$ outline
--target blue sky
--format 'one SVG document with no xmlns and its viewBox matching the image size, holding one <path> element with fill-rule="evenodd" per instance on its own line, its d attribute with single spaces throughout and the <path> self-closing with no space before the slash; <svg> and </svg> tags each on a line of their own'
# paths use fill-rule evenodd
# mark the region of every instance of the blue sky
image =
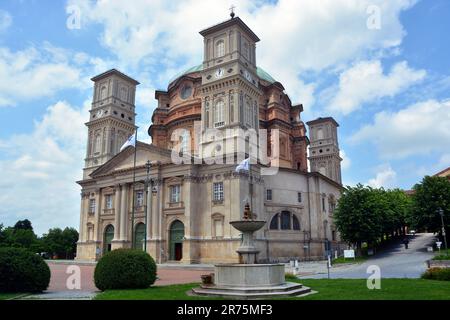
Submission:
<svg viewBox="0 0 450 320">
<path fill-rule="evenodd" d="M 196 0 L 176 1 L 134 0 L 132 7 L 128 1 L 101 1 L 79 0 L 60 1 L 40 0 L 2 0 L 0 4 L 0 180 L 0 223 L 10 225 L 19 219 L 30 218 L 38 233 L 46 232 L 49 227 L 79 226 L 79 187 L 74 182 L 81 178 L 86 139 L 86 122 L 92 91 L 91 77 L 110 68 L 117 68 L 140 81 L 137 97 L 137 123 L 141 128 L 139 140 L 149 140 L 145 133 L 155 106 L 154 89 L 165 89 L 169 80 L 178 73 L 201 62 L 203 43 L 198 31 L 228 18 L 228 8 L 234 3 L 237 13 L 261 39 L 257 49 L 257 63 L 284 85 L 293 102 L 304 104 L 303 120 L 307 121 L 319 116 L 333 116 L 340 124 L 340 145 L 343 152 L 343 179 L 345 184 L 361 183 L 376 186 L 410 188 L 426 174 L 433 174 L 450 165 L 450 43 L 447 38 L 450 27 L 450 2 L 443 0 L 354 1 L 266 1 Z M 73 20 L 73 12 L 79 13 L 79 28 L 73 28 Z M 372 18 L 379 19 L 379 29 L 367 23 Z"/>
</svg>

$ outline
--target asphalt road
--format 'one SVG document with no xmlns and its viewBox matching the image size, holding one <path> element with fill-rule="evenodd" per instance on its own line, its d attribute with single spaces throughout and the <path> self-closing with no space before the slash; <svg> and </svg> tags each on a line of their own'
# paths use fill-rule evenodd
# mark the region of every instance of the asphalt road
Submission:
<svg viewBox="0 0 450 320">
<path fill-rule="evenodd" d="M 409 236 L 409 248 L 405 249 L 404 245 L 400 242 L 392 245 L 363 263 L 347 265 L 335 265 L 330 270 L 330 278 L 351 278 L 355 279 L 362 278 L 366 278 L 372 274 L 367 272 L 368 267 L 372 265 L 379 266 L 381 273 L 381 278 L 419 278 L 422 273 L 427 269 L 426 261 L 433 257 L 435 253 L 427 252 L 427 247 L 433 244 L 435 237 L 430 233 L 418 234 L 414 236 Z M 323 272 L 323 267 L 320 274 L 302 276 L 299 278 L 328 278 L 327 273 Z"/>
</svg>

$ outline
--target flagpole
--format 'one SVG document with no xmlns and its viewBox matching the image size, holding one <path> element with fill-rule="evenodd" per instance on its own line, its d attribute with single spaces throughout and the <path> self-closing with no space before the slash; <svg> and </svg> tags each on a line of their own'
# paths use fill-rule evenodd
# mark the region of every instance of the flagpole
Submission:
<svg viewBox="0 0 450 320">
<path fill-rule="evenodd" d="M 134 234 L 134 228 L 135 208 L 135 189 L 136 169 L 136 164 L 137 144 L 137 134 L 138 128 L 137 126 L 135 132 L 134 153 L 133 176 L 132 198 L 132 207 L 131 228 L 131 248 L 134 249 L 134 241 L 135 243 Z"/>
</svg>

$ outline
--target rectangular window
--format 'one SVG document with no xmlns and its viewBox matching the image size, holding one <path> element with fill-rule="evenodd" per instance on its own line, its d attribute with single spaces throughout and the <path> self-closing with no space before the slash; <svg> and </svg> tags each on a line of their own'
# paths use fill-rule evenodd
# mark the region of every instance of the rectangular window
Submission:
<svg viewBox="0 0 450 320">
<path fill-rule="evenodd" d="M 302 201 L 302 193 L 300 192 L 298 192 L 298 202 L 301 203 Z"/>
<path fill-rule="evenodd" d="M 144 204 L 144 192 L 142 191 L 137 191 L 136 194 L 136 206 L 138 207 L 142 207 Z"/>
<path fill-rule="evenodd" d="M 272 191 L 271 189 L 267 189 L 266 192 L 266 200 L 268 201 L 272 201 Z"/>
<path fill-rule="evenodd" d="M 108 209 L 112 209 L 112 195 L 106 195 L 105 198 L 105 208 Z"/>
<path fill-rule="evenodd" d="M 174 186 L 170 186 L 170 202 L 172 203 L 176 203 L 180 202 L 180 196 L 181 186 L 179 185 L 172 185 Z"/>
<path fill-rule="evenodd" d="M 325 211 L 326 211 L 325 204 L 325 198 L 322 198 L 322 210 Z"/>
<path fill-rule="evenodd" d="M 90 199 L 89 202 L 89 212 L 90 214 L 94 214 L 96 210 L 96 203 L 95 199 Z"/>
<path fill-rule="evenodd" d="M 216 201 L 223 201 L 224 197 L 223 188 L 223 182 L 213 183 L 213 200 Z"/>
</svg>

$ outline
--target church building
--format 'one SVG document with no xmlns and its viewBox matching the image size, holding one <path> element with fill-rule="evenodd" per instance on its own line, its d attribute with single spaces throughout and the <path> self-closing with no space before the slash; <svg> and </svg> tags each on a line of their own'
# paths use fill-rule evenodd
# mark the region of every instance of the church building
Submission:
<svg viewBox="0 0 450 320">
<path fill-rule="evenodd" d="M 77 245 L 77 260 L 95 260 L 112 249 L 133 247 L 147 251 L 158 263 L 176 262 L 188 264 L 239 262 L 235 250 L 240 246 L 241 234 L 228 222 L 241 219 L 246 204 L 250 202 L 252 211 L 257 219 L 266 221 L 266 225 L 255 234 L 260 262 L 282 262 L 292 260 L 322 259 L 330 252 L 344 248 L 333 221 L 333 212 L 342 189 L 338 136 L 338 123 L 331 117 L 320 118 L 304 123 L 301 117 L 303 105 L 292 103 L 282 84 L 256 64 L 256 44 L 261 39 L 239 18 L 232 15 L 231 19 L 200 31 L 204 47 L 203 63 L 193 67 L 173 79 L 165 91 L 156 91 L 157 108 L 154 110 L 148 130 L 152 143 L 137 142 L 122 149 L 123 144 L 135 133 L 135 93 L 139 82 L 114 69 L 92 78 L 94 85 L 93 100 L 88 127 L 88 139 L 82 180 L 77 182 L 81 186 L 80 239 Z M 255 159 L 248 170 L 235 170 L 240 161 L 209 164 L 206 159 L 219 151 L 234 156 L 234 148 L 243 140 L 246 158 L 250 156 L 251 147 L 262 147 L 260 140 L 255 145 L 239 133 L 246 130 L 267 132 L 269 142 L 262 142 L 272 160 L 277 152 L 277 170 L 275 174 L 262 174 L 271 165 Z M 174 153 L 195 161 L 176 163 L 173 158 Z M 232 142 L 220 151 L 222 144 L 217 145 L 217 136 Z M 216 133 L 211 137 L 208 130 Z"/>
</svg>

